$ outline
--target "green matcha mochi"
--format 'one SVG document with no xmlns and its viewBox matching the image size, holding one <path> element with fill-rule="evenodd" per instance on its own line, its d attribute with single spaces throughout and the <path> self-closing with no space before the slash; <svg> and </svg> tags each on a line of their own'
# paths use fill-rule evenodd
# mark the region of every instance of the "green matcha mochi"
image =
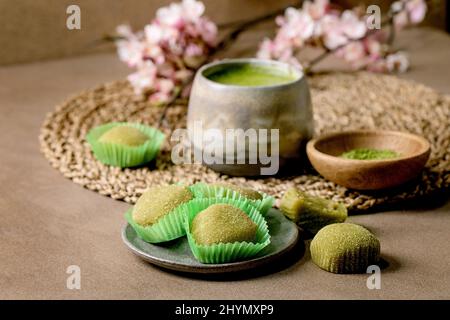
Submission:
<svg viewBox="0 0 450 320">
<path fill-rule="evenodd" d="M 142 226 L 148 226 L 156 223 L 158 219 L 169 213 L 174 209 L 180 205 L 187 202 L 193 198 L 193 196 L 189 189 L 185 187 L 176 185 L 169 185 L 169 186 L 149 188 L 138 200 L 135 205 L 132 214 L 133 221 Z"/>
<path fill-rule="evenodd" d="M 251 200 L 260 200 L 264 197 L 258 192 L 252 189 L 238 186 L 232 184 L 224 183 L 216 183 L 211 185 L 211 186 L 220 187 L 234 191 Z"/>
<path fill-rule="evenodd" d="M 286 191 L 281 200 L 280 205 L 280 209 L 283 211 L 284 215 L 301 227 L 304 230 L 308 231 L 313 234 L 317 233 L 324 226 L 335 223 L 340 223 L 345 221 L 347 217 L 347 208 L 342 204 L 330 200 L 312 196 L 300 191 L 295 188 L 291 188 Z"/>
<path fill-rule="evenodd" d="M 127 126 L 121 125 L 123 126 L 118 126 L 114 127 L 107 131 L 99 138 L 99 142 L 106 143 L 111 143 L 129 146 L 138 146 L 144 144 L 150 138 L 140 130 L 133 127 Z"/>
<path fill-rule="evenodd" d="M 192 222 L 192 234 L 197 244 L 202 245 L 210 245 L 219 243 L 248 242 L 254 241 L 257 229 L 257 225 L 249 218 L 245 212 L 238 208 L 228 204 L 214 204 L 197 214 Z"/>
<path fill-rule="evenodd" d="M 326 226 L 319 231 L 313 239 L 310 246 L 311 256 L 314 263 L 321 268 L 327 271 L 335 273 L 361 273 L 366 272 L 368 266 L 377 263 L 379 259 L 380 249 L 380 244 L 378 239 L 369 231 L 363 227 L 352 223 L 337 223 Z"/>
</svg>

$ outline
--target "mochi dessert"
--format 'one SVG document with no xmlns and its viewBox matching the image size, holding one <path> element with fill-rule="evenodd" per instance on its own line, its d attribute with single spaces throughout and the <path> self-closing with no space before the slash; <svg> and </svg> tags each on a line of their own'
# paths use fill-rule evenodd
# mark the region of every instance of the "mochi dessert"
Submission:
<svg viewBox="0 0 450 320">
<path fill-rule="evenodd" d="M 168 185 L 170 186 L 159 187 L 153 187 L 148 190 L 139 198 L 134 207 L 132 214 L 133 221 L 142 226 L 148 226 L 156 223 L 159 219 L 167 214 L 180 205 L 187 202 L 193 198 L 193 196 L 189 189 L 183 186 L 175 185 Z"/>
<path fill-rule="evenodd" d="M 263 198 L 261 194 L 258 192 L 252 189 L 238 186 L 232 184 L 224 183 L 216 183 L 211 186 L 220 187 L 234 191 L 251 200 L 259 200 Z"/>
<path fill-rule="evenodd" d="M 197 244 L 202 245 L 209 245 L 221 243 L 246 242 L 252 242 L 255 238 L 257 230 L 257 226 L 248 216 L 245 212 L 238 208 L 228 204 L 215 204 L 210 206 L 196 215 L 192 222 L 191 232 Z"/>
<path fill-rule="evenodd" d="M 139 146 L 145 143 L 150 138 L 140 130 L 130 126 L 123 125 L 114 127 L 107 131 L 100 137 L 98 141 L 104 143 L 111 143 L 128 146 Z"/>
<path fill-rule="evenodd" d="M 369 231 L 362 226 L 350 223 L 337 223 L 326 226 L 319 231 L 313 239 L 310 246 L 311 258 L 316 265 L 325 270 L 334 273 L 361 273 L 366 272 L 368 266 L 377 263 L 379 259 L 380 249 L 380 244 L 378 239 Z"/>
</svg>

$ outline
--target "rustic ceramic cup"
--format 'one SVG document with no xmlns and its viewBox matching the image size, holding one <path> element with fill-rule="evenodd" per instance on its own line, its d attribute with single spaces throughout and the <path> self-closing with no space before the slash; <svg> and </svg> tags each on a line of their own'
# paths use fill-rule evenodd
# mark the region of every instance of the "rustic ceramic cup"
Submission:
<svg viewBox="0 0 450 320">
<path fill-rule="evenodd" d="M 313 131 L 313 124 L 310 91 L 305 77 L 299 69 L 281 62 L 256 59 L 231 59 L 211 63 L 204 66 L 198 71 L 195 77 L 189 103 L 187 126 L 194 149 L 198 152 L 204 150 L 204 145 L 192 138 L 195 125 L 201 124 L 203 130 L 214 129 L 222 134 L 223 139 L 217 137 L 208 145 L 210 149 L 216 143 L 219 151 L 225 144 L 226 129 L 270 129 L 279 129 L 278 141 L 268 134 L 266 140 L 262 139 L 258 141 L 258 148 L 264 147 L 269 150 L 274 142 L 279 144 L 279 167 L 291 162 L 296 162 L 303 158 L 305 143 L 311 138 Z M 263 86 L 247 86 L 223 84 L 208 79 L 209 75 L 222 69 L 240 64 L 251 64 L 271 68 L 292 77 L 292 81 L 286 83 Z M 228 163 L 216 164 L 204 163 L 215 171 L 234 176 L 257 176 L 261 174 L 261 168 L 268 166 L 261 163 L 249 163 L 248 159 L 242 159 L 241 153 L 237 149 L 234 155 L 236 161 L 232 164 Z M 222 158 L 230 157 L 230 150 L 223 150 Z M 249 149 L 248 142 L 244 148 Z"/>
</svg>

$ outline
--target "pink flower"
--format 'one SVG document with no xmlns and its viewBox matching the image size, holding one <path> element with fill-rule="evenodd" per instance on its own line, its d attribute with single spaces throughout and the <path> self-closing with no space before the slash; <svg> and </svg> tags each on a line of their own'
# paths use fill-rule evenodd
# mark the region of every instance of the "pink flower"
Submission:
<svg viewBox="0 0 450 320">
<path fill-rule="evenodd" d="M 203 3 L 199 1 L 193 0 L 183 0 L 181 4 L 183 13 L 183 18 L 191 22 L 194 22 L 200 18 L 203 14 L 205 10 L 205 7 Z"/>
<path fill-rule="evenodd" d="M 268 38 L 264 38 L 259 47 L 259 49 L 257 53 L 257 57 L 261 59 L 266 59 L 268 60 L 273 58 L 272 53 L 273 49 L 273 45 L 272 41 Z"/>
<path fill-rule="evenodd" d="M 417 24 L 421 22 L 422 22 L 425 17 L 427 10 L 427 6 L 424 0 L 411 0 L 406 3 L 406 11 L 407 9 L 409 15 L 409 19 L 412 24 Z"/>
<path fill-rule="evenodd" d="M 427 10 L 427 6 L 425 0 L 400 0 L 392 3 L 391 7 L 391 11 L 395 14 L 394 19 L 394 23 L 398 29 L 402 28 L 411 24 L 417 24 L 423 21 L 425 17 Z"/>
<path fill-rule="evenodd" d="M 331 50 L 335 49 L 347 43 L 348 39 L 343 32 L 341 28 L 341 25 L 339 17 L 331 15 L 327 15 L 320 22 L 317 34 L 318 35 L 322 36 L 325 47 Z"/>
<path fill-rule="evenodd" d="M 213 47 L 216 45 L 217 39 L 217 34 L 218 32 L 216 24 L 215 24 L 209 20 L 205 19 L 200 19 L 200 20 L 196 25 L 202 38 L 209 46 Z"/>
<path fill-rule="evenodd" d="M 306 40 L 310 38 L 313 34 L 314 30 L 314 21 L 308 13 L 298 10 L 294 8 L 287 8 L 285 12 L 285 18 L 286 18 L 281 31 L 287 38 L 293 40 L 297 39 Z"/>
<path fill-rule="evenodd" d="M 173 3 L 157 10 L 156 17 L 150 24 L 146 25 L 143 32 L 133 33 L 130 27 L 125 25 L 119 26 L 117 32 L 122 38 L 116 42 L 120 58 L 130 66 L 137 69 L 134 73 L 130 74 L 128 79 L 137 94 L 146 93 L 151 93 L 150 101 L 168 101 L 173 94 L 175 88 L 186 84 L 192 80 L 193 72 L 205 62 L 217 42 L 217 26 L 203 15 L 205 8 L 202 2 L 195 0 L 184 0 L 179 3 Z"/>
<path fill-rule="evenodd" d="M 409 62 L 408 58 L 406 54 L 402 52 L 396 52 L 398 53 L 391 54 L 386 57 L 386 63 L 388 71 L 393 72 L 398 72 L 402 73 L 407 71 L 409 67 Z"/>
<path fill-rule="evenodd" d="M 365 22 L 359 18 L 353 11 L 349 10 L 345 10 L 342 14 L 341 19 L 341 23 L 340 27 L 342 31 L 348 38 L 353 39 L 360 39 L 365 35 L 367 30 Z"/>
<path fill-rule="evenodd" d="M 302 9 L 310 15 L 314 20 L 318 20 L 324 16 L 328 8 L 329 4 L 329 0 L 316 0 L 314 1 L 305 1 L 303 4 Z"/>
<path fill-rule="evenodd" d="M 117 41 L 117 46 L 119 58 L 124 62 L 130 67 L 137 67 L 142 63 L 143 59 L 143 55 L 144 47 L 143 43 L 135 39 L 131 39 L 127 40 L 121 40 Z"/>
<path fill-rule="evenodd" d="M 152 88 L 156 91 L 164 93 L 170 93 L 174 89 L 175 85 L 173 81 L 165 78 L 158 78 L 154 83 L 154 88 Z"/>
<path fill-rule="evenodd" d="M 149 100 L 151 103 L 160 104 L 166 103 L 170 101 L 171 99 L 171 95 L 167 93 L 163 92 L 155 92 L 149 96 Z"/>
<path fill-rule="evenodd" d="M 378 59 L 382 54 L 382 44 L 377 40 L 373 37 L 369 37 L 364 40 L 364 42 L 365 48 L 369 55 L 373 59 Z"/>
<path fill-rule="evenodd" d="M 130 26 L 126 24 L 123 24 L 116 27 L 116 32 L 118 36 L 125 38 L 130 38 L 134 36 L 134 35 Z"/>
<path fill-rule="evenodd" d="M 185 53 L 186 56 L 191 57 L 196 56 L 200 56 L 204 54 L 203 47 L 202 47 L 199 45 L 194 43 L 190 43 L 186 48 Z"/>
<path fill-rule="evenodd" d="M 157 10 L 156 15 L 157 22 L 163 25 L 171 26 L 176 27 L 181 27 L 183 23 L 182 12 L 182 8 L 179 4 L 175 3 L 173 3 L 166 7 L 162 7 Z"/>
<path fill-rule="evenodd" d="M 157 70 L 154 64 L 150 62 L 146 62 L 134 73 L 130 74 L 127 78 L 130 83 L 134 89 L 136 94 L 141 94 L 151 89 L 156 79 Z"/>
<path fill-rule="evenodd" d="M 360 61 L 364 59 L 366 55 L 365 49 L 363 43 L 359 41 L 353 41 L 348 44 L 342 48 L 337 51 L 336 55 L 343 58 L 343 59 L 352 64 L 360 63 Z"/>
</svg>

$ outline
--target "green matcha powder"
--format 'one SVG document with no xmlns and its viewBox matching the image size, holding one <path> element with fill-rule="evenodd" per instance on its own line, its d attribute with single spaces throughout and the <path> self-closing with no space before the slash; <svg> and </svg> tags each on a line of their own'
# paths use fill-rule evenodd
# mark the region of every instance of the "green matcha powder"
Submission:
<svg viewBox="0 0 450 320">
<path fill-rule="evenodd" d="M 222 84 L 245 86 L 263 86 L 287 83 L 295 80 L 296 78 L 294 74 L 289 72 L 283 72 L 275 68 L 250 64 L 239 64 L 235 65 L 231 65 L 214 72 L 206 77 L 209 79 Z"/>
<path fill-rule="evenodd" d="M 361 160 L 376 160 L 391 159 L 399 157 L 399 155 L 397 152 L 390 150 L 385 150 L 365 148 L 361 148 L 359 149 L 353 149 L 347 152 L 344 152 L 340 157 L 348 159 Z"/>
</svg>

